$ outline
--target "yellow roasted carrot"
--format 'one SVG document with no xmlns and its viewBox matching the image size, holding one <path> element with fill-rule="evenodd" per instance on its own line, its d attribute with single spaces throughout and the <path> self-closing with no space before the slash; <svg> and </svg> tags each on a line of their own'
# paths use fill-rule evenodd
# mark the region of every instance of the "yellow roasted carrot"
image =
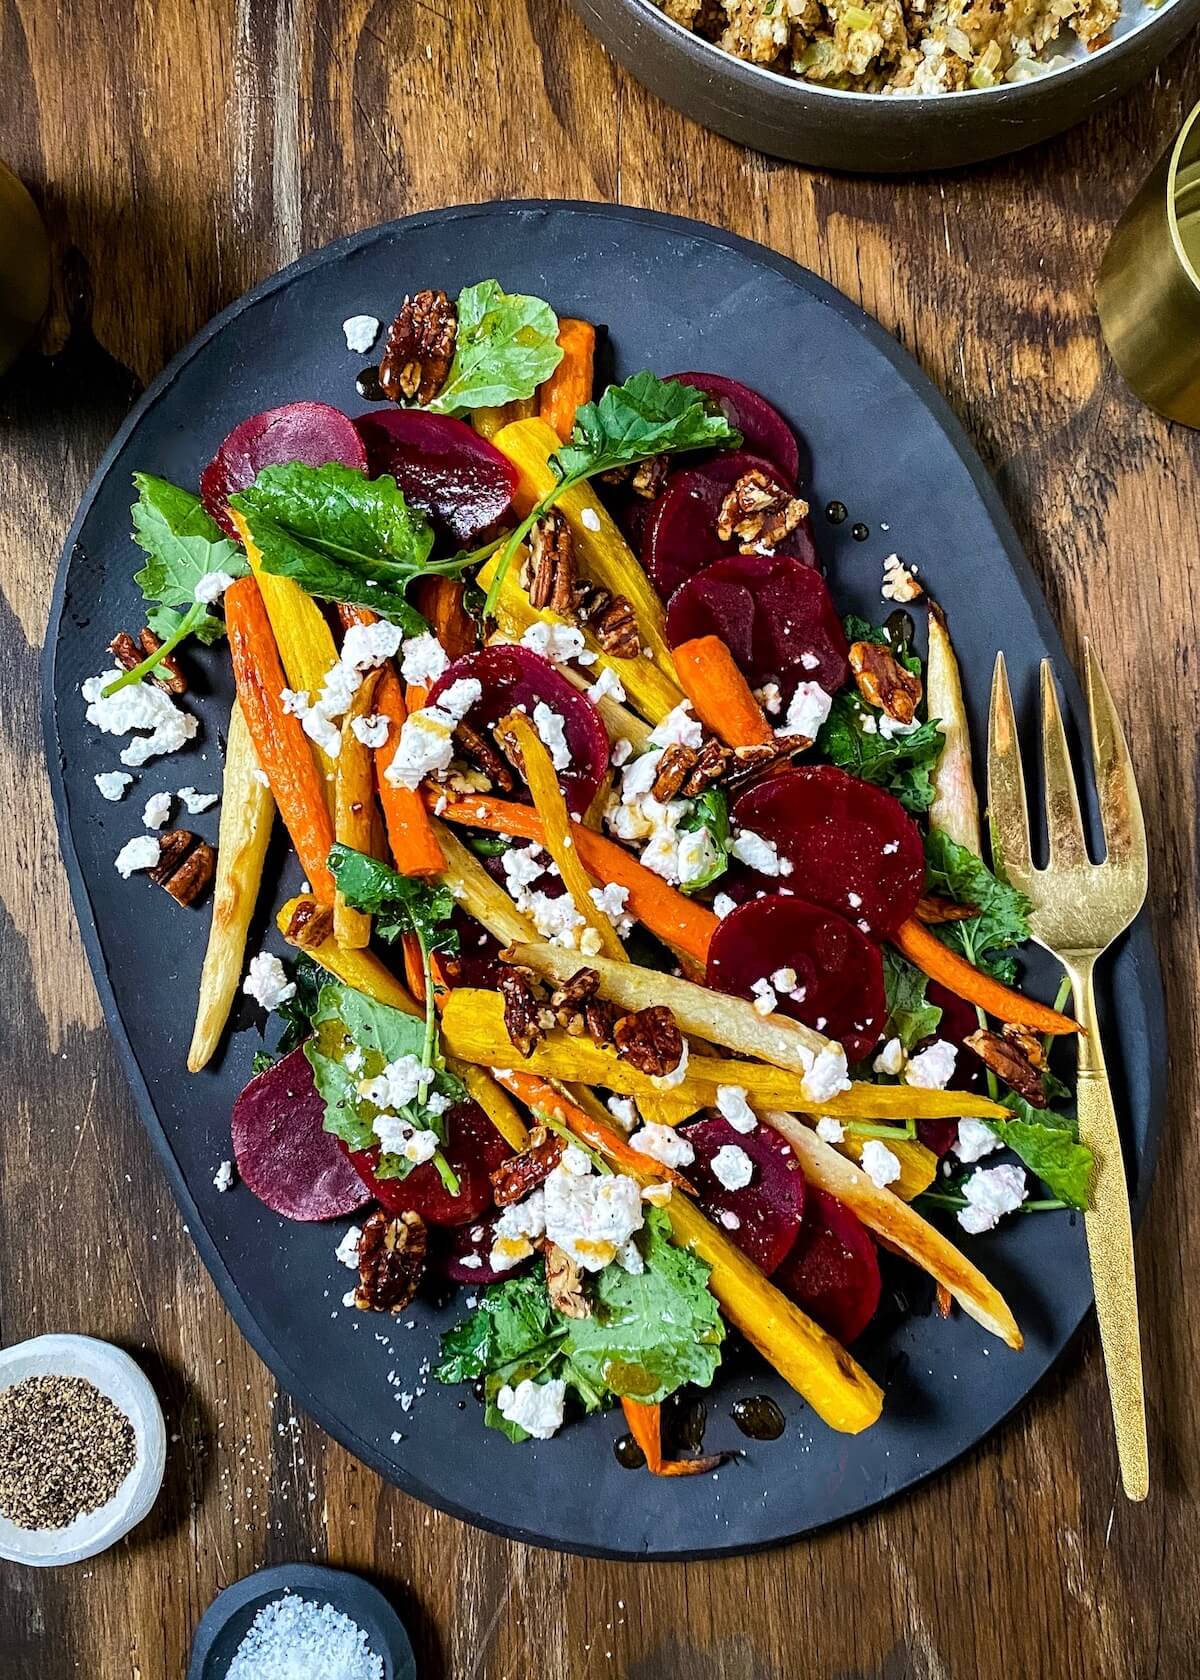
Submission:
<svg viewBox="0 0 1200 1680">
<path fill-rule="evenodd" d="M 209 939 L 202 970 L 196 1019 L 187 1059 L 188 1071 L 197 1072 L 208 1063 L 215 1051 L 238 989 L 249 926 L 258 895 L 276 805 L 268 787 L 259 779 L 259 767 L 239 702 L 233 701 L 225 759 L 215 884 Z"/>
<path fill-rule="evenodd" d="M 532 924 L 501 885 L 492 878 L 477 855 L 464 845 L 455 833 L 437 818 L 431 818 L 431 827 L 444 858 L 444 868 L 440 877 L 454 892 L 466 913 L 477 921 L 502 945 L 520 943 L 532 933 Z"/>
<path fill-rule="evenodd" d="M 352 700 L 343 722 L 341 748 L 336 762 L 334 823 L 336 840 L 357 851 L 370 854 L 375 826 L 375 776 L 372 750 L 354 734 L 353 722 L 371 714 L 374 695 L 381 673 L 377 670 L 368 673 Z M 348 905 L 339 891 L 334 901 L 334 931 L 338 942 L 345 947 L 364 948 L 370 940 L 371 920 L 369 915 Z"/>
<path fill-rule="evenodd" d="M 928 1189 L 937 1175 L 937 1156 L 918 1141 L 899 1135 L 894 1138 L 882 1139 L 900 1164 L 900 1177 L 887 1187 L 895 1195 L 907 1203 Z M 835 1147 L 855 1163 L 860 1162 L 867 1139 L 847 1134 Z"/>
</svg>

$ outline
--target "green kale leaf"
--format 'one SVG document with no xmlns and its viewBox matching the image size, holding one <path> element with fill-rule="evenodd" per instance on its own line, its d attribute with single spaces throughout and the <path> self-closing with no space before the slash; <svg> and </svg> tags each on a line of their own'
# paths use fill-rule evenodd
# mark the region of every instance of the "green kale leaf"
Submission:
<svg viewBox="0 0 1200 1680">
<path fill-rule="evenodd" d="M 404 933 L 416 933 L 426 951 L 457 950 L 458 935 L 449 924 L 457 904 L 448 886 L 428 883 L 416 877 L 404 877 L 385 863 L 338 843 L 329 852 L 328 865 L 344 898 L 351 907 L 375 916 L 378 936 L 390 941 Z"/>
<path fill-rule="evenodd" d="M 496 407 L 531 397 L 538 386 L 556 370 L 563 353 L 557 342 L 558 322 L 553 310 L 541 299 L 531 296 L 505 293 L 494 278 L 463 289 L 457 301 L 457 331 L 453 361 L 443 388 L 427 406 L 431 412 L 453 415 L 479 407 Z"/>
<path fill-rule="evenodd" d="M 834 696 L 829 715 L 819 732 L 815 745 L 817 755 L 853 775 L 891 793 L 911 813 L 928 811 L 934 792 L 931 774 L 941 754 L 945 741 L 935 720 L 927 720 L 912 732 L 887 737 L 878 731 L 876 713 L 864 704 L 856 692 L 843 691 Z"/>
<path fill-rule="evenodd" d="M 1039 1110 L 1026 1110 L 1032 1118 L 1016 1118 L 1006 1121 L 990 1120 L 986 1123 L 1055 1196 L 1072 1207 L 1082 1210 L 1088 1207 L 1093 1167 L 1093 1152 L 1074 1137 L 1074 1123 L 1066 1117 Z M 1010 1106 L 1017 1106 L 1007 1097 L 1002 1099 Z"/>
<path fill-rule="evenodd" d="M 929 978 L 890 946 L 885 946 L 883 951 L 884 983 L 888 1012 L 882 1036 L 884 1040 L 899 1038 L 905 1051 L 911 1051 L 917 1043 L 937 1032 L 942 1016 L 942 1009 L 929 1001 L 927 995 Z"/>
<path fill-rule="evenodd" d="M 726 872 L 732 845 L 732 838 L 727 795 L 721 787 L 711 787 L 703 792 L 692 802 L 689 810 L 680 821 L 679 828 L 682 832 L 705 832 L 712 846 L 712 857 L 709 867 L 698 876 L 681 885 L 681 891 L 688 895 L 694 894 L 711 885 Z"/>
<path fill-rule="evenodd" d="M 731 426 L 717 403 L 691 386 L 674 381 L 663 381 L 647 369 L 631 376 L 622 384 L 608 386 L 598 401 L 580 407 L 570 439 L 551 456 L 550 465 L 562 487 L 666 453 L 671 454 L 712 447 L 737 447 L 742 438 Z"/>
<path fill-rule="evenodd" d="M 301 1044 L 311 1032 L 313 1019 L 318 1007 L 321 988 L 328 978 L 327 972 L 308 953 L 302 953 L 294 965 L 291 976 L 297 990 L 292 998 L 277 1007 L 277 1013 L 285 1025 L 278 1046 L 278 1055 L 284 1056 Z"/>
<path fill-rule="evenodd" d="M 131 510 L 134 540 L 148 557 L 134 577 L 147 601 L 155 606 L 150 625 L 164 639 L 179 627 L 183 616 L 168 610 L 181 607 L 191 619 L 190 632 L 209 644 L 225 633 L 220 617 L 194 597 L 202 578 L 220 572 L 236 578 L 246 574 L 247 564 L 239 545 L 224 535 L 195 495 L 158 477 L 137 472 L 132 476 L 139 495 Z"/>
<path fill-rule="evenodd" d="M 1010 985 L 1015 974 L 1015 960 L 1003 954 L 1030 939 L 1029 899 L 999 879 L 978 856 L 935 829 L 925 836 L 928 892 L 976 907 L 980 914 L 965 921 L 940 924 L 933 929 L 944 942 L 982 969 Z"/>
</svg>

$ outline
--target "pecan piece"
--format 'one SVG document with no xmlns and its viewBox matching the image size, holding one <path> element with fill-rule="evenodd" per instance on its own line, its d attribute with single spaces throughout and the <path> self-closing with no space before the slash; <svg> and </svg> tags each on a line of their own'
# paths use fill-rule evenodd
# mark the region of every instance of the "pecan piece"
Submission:
<svg viewBox="0 0 1200 1680">
<path fill-rule="evenodd" d="M 671 458 L 667 455 L 659 455 L 643 461 L 634 468 L 630 482 L 631 488 L 635 494 L 644 499 L 653 500 L 660 494 L 671 471 Z"/>
<path fill-rule="evenodd" d="M 563 515 L 556 509 L 551 509 L 536 522 L 531 532 L 529 560 L 527 564 L 528 593 L 531 606 L 538 610 L 548 609 L 565 618 L 573 618 L 576 604 L 578 571 L 571 531 Z"/>
<path fill-rule="evenodd" d="M 360 1310 L 397 1313 L 405 1309 L 414 1297 L 424 1271 L 427 1243 L 426 1227 L 421 1217 L 413 1211 L 405 1211 L 395 1217 L 378 1210 L 364 1222 L 358 1245 L 359 1281 L 353 1305 Z"/>
<path fill-rule="evenodd" d="M 109 650 L 124 671 L 133 670 L 162 646 L 162 641 L 148 626 L 140 631 L 136 642 L 125 630 L 119 631 L 109 644 Z M 174 655 L 168 654 L 150 676 L 150 681 L 169 694 L 179 696 L 187 691 L 187 681 Z"/>
<path fill-rule="evenodd" d="M 1032 1035 L 1021 1029 L 1006 1026 L 1001 1034 L 981 1029 L 963 1040 L 990 1069 L 1008 1084 L 1034 1108 L 1046 1108 L 1048 1100 L 1039 1064 L 1043 1059 L 1040 1042 Z"/>
<path fill-rule="evenodd" d="M 563 1147 L 562 1141 L 544 1126 L 536 1126 L 530 1130 L 526 1147 L 519 1153 L 506 1160 L 489 1175 L 496 1206 L 503 1207 L 519 1201 L 544 1182 L 561 1158 Z"/>
<path fill-rule="evenodd" d="M 859 692 L 868 704 L 882 709 L 887 716 L 896 722 L 907 725 L 912 723 L 923 691 L 920 677 L 904 668 L 888 649 L 874 642 L 859 641 L 852 644 L 849 650 L 849 660 Z"/>
<path fill-rule="evenodd" d="M 616 1016 L 616 1012 L 613 1005 L 604 1000 L 594 999 L 585 1004 L 583 1012 L 583 1025 L 585 1034 L 596 1044 L 605 1045 L 612 1043 Z"/>
<path fill-rule="evenodd" d="M 978 907 L 968 904 L 961 904 L 937 895 L 924 895 L 919 899 L 915 912 L 917 919 L 928 925 L 937 925 L 970 919 L 979 914 Z"/>
<path fill-rule="evenodd" d="M 662 1077 L 677 1069 L 684 1052 L 683 1038 L 671 1010 L 665 1006 L 651 1006 L 622 1017 L 616 1022 L 613 1033 L 618 1056 L 642 1073 L 654 1077 Z"/>
<path fill-rule="evenodd" d="M 679 743 L 673 743 L 664 749 L 658 763 L 657 773 L 651 791 L 653 798 L 660 803 L 666 804 L 679 793 L 696 765 L 698 756 L 695 750 Z"/>
<path fill-rule="evenodd" d="M 444 291 L 427 289 L 405 299 L 400 311 L 391 325 L 379 371 L 379 380 L 384 396 L 395 403 L 405 400 L 426 404 L 436 396 L 444 383 L 453 359 L 457 327 L 456 311 Z"/>
<path fill-rule="evenodd" d="M 794 496 L 759 469 L 752 469 L 737 480 L 722 502 L 716 522 L 716 533 L 720 541 L 729 542 L 736 536 L 739 540 L 739 551 L 748 554 L 776 548 L 809 512 L 807 501 Z"/>
<path fill-rule="evenodd" d="M 695 761 L 681 790 L 684 797 L 694 798 L 721 780 L 728 772 L 733 761 L 733 754 L 714 737 L 709 737 L 703 743 L 695 757 Z"/>
<path fill-rule="evenodd" d="M 582 1319 L 591 1315 L 591 1303 L 584 1291 L 582 1273 L 576 1262 L 557 1243 L 544 1239 L 538 1244 L 544 1256 L 547 1291 L 551 1304 L 562 1315 L 572 1319 Z"/>
<path fill-rule="evenodd" d="M 585 1030 L 584 1007 L 595 999 L 599 984 L 599 976 L 595 970 L 583 967 L 563 985 L 557 988 L 551 995 L 550 1006 L 559 1025 L 576 1036 Z"/>
<path fill-rule="evenodd" d="M 642 649 L 641 636 L 632 604 L 622 594 L 612 597 L 589 617 L 589 626 L 604 652 L 614 657 L 625 658 L 637 657 Z"/>
<path fill-rule="evenodd" d="M 515 786 L 514 778 L 508 764 L 494 745 L 479 731 L 464 721 L 460 721 L 454 732 L 464 751 L 466 757 L 479 767 L 495 787 L 506 793 L 512 792 Z"/>
<path fill-rule="evenodd" d="M 193 905 L 211 883 L 215 870 L 215 849 L 189 830 L 170 830 L 161 836 L 159 862 L 149 873 L 149 878 L 162 887 L 182 905 Z"/>
<path fill-rule="evenodd" d="M 506 968 L 499 978 L 498 987 L 504 999 L 504 1023 L 510 1040 L 523 1057 L 528 1057 L 554 1023 L 554 1016 L 545 1006 L 541 995 L 527 971 L 516 968 Z"/>
<path fill-rule="evenodd" d="M 333 931 L 333 912 L 331 908 L 319 905 L 315 900 L 303 899 L 296 906 L 284 935 L 288 943 L 306 949 L 314 949 L 322 945 Z"/>
</svg>

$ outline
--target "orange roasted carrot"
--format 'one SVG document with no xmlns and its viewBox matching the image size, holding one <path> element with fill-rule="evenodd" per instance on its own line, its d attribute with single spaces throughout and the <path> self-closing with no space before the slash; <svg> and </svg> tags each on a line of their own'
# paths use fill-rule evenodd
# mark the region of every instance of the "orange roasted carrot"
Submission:
<svg viewBox="0 0 1200 1680">
<path fill-rule="evenodd" d="M 377 622 L 377 615 L 369 609 L 340 602 L 337 606 L 337 616 L 344 631 L 354 625 L 366 626 Z"/>
<path fill-rule="evenodd" d="M 559 366 L 539 388 L 539 417 L 550 425 L 563 442 L 571 436 L 577 410 L 592 399 L 596 331 L 592 324 L 581 319 L 560 318 L 557 341 L 563 353 Z"/>
<path fill-rule="evenodd" d="M 673 655 L 679 682 L 699 718 L 730 748 L 774 742 L 773 732 L 762 709 L 724 642 L 715 636 L 707 635 L 687 641 L 674 648 Z"/>
<path fill-rule="evenodd" d="M 493 1069 L 493 1078 L 531 1110 L 542 1110 L 560 1122 L 584 1142 L 642 1182 L 666 1181 L 690 1196 L 696 1192 L 686 1179 L 672 1169 L 633 1149 L 616 1130 L 597 1121 L 580 1106 L 561 1094 L 551 1082 L 539 1076 L 515 1070 Z"/>
<path fill-rule="evenodd" d="M 432 577 L 421 580 L 415 587 L 414 599 L 418 609 L 428 621 L 449 659 L 455 660 L 473 649 L 477 640 L 477 627 L 464 605 L 465 588 L 460 580 L 448 577 Z"/>
<path fill-rule="evenodd" d="M 308 740 L 297 717 L 284 711 L 279 695 L 287 684 L 258 584 L 251 575 L 232 584 L 225 594 L 226 623 L 238 696 L 258 762 L 267 777 L 278 808 L 317 900 L 323 905 L 333 906 L 336 886 L 326 863 L 334 836 L 323 784 Z"/>
<path fill-rule="evenodd" d="M 623 1396 L 620 1403 L 631 1434 L 645 1456 L 646 1467 L 652 1474 L 664 1476 L 692 1475 L 710 1472 L 723 1462 L 725 1455 L 717 1454 L 686 1460 L 667 1460 L 663 1458 L 661 1431 L 661 1405 L 640 1403 Z"/>
<path fill-rule="evenodd" d="M 947 946 L 920 921 L 909 917 L 892 936 L 895 944 L 921 971 L 957 995 L 1004 1022 L 1024 1026 L 1038 1033 L 1049 1034 L 1075 1033 L 1082 1030 L 1078 1023 L 1044 1004 L 1025 997 L 982 972 Z"/>
<path fill-rule="evenodd" d="M 574 825 L 578 853 L 590 874 L 601 883 L 613 882 L 629 889 L 628 910 L 661 940 L 702 964 L 718 920 L 712 912 L 690 900 L 636 860 L 618 844 L 580 824 Z M 447 806 L 440 814 L 447 821 L 545 843 L 542 820 L 532 808 L 484 795 L 467 795 Z"/>
<path fill-rule="evenodd" d="M 398 748 L 401 730 L 408 715 L 398 678 L 390 666 L 385 668 L 375 693 L 375 711 L 389 719 L 388 736 L 383 746 L 375 749 L 376 783 L 384 815 L 389 843 L 397 870 L 404 875 L 438 874 L 445 869 L 445 859 L 420 794 L 415 791 L 393 786 L 385 776 Z"/>
</svg>

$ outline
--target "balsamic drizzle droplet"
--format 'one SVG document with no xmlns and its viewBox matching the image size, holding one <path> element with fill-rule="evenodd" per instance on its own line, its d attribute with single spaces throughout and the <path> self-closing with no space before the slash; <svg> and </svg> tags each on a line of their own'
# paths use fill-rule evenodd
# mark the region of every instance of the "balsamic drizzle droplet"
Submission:
<svg viewBox="0 0 1200 1680">
<path fill-rule="evenodd" d="M 869 528 L 865 523 L 857 522 L 851 528 L 851 535 L 856 541 L 861 542 L 866 541 L 870 534 Z"/>
<path fill-rule="evenodd" d="M 741 1432 L 752 1439 L 761 1441 L 778 1439 L 783 1433 L 786 1426 L 784 1414 L 774 1400 L 764 1395 L 756 1395 L 736 1401 L 731 1408 L 731 1417 Z"/>
<path fill-rule="evenodd" d="M 378 402 L 385 400 L 385 396 L 380 382 L 379 371 L 377 367 L 371 366 L 363 370 L 356 378 L 356 389 L 360 397 L 367 401 Z"/>
<path fill-rule="evenodd" d="M 625 1469 L 634 1470 L 643 1468 L 646 1462 L 644 1453 L 632 1435 L 627 1433 L 618 1438 L 614 1443 L 614 1454 L 619 1464 Z"/>
<path fill-rule="evenodd" d="M 828 503 L 825 510 L 825 517 L 830 523 L 835 525 L 843 523 L 848 518 L 848 510 L 843 502 L 835 500 Z"/>
</svg>

